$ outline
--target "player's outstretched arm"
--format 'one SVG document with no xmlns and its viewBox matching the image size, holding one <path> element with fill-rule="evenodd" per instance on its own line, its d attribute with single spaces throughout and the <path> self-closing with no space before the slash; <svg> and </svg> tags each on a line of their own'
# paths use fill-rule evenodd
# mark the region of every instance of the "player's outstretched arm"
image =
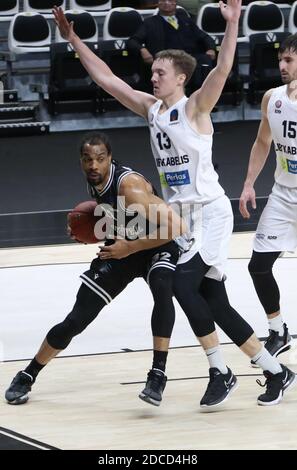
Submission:
<svg viewBox="0 0 297 470">
<path fill-rule="evenodd" d="M 227 0 L 227 3 L 220 1 L 219 4 L 222 15 L 226 21 L 226 28 L 224 38 L 222 42 L 216 66 L 209 74 L 202 85 L 200 89 L 193 93 L 189 100 L 189 105 L 192 101 L 193 106 L 197 107 L 199 112 L 210 113 L 217 102 L 221 94 L 226 81 L 231 70 L 235 54 L 237 41 L 239 20 L 241 12 L 241 0 Z"/>
<path fill-rule="evenodd" d="M 73 22 L 69 23 L 61 7 L 54 7 L 53 10 L 55 21 L 63 38 L 71 43 L 78 55 L 82 64 L 88 72 L 92 79 L 102 88 L 120 102 L 126 107 L 142 117 L 146 118 L 148 109 L 156 100 L 152 95 L 135 90 L 114 74 L 108 66 L 87 47 L 75 33 L 73 27 Z"/>
</svg>

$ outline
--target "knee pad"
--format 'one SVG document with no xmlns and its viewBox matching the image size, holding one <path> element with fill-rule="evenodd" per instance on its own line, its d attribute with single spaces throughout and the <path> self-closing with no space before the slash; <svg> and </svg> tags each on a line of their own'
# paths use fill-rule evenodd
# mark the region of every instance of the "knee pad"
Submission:
<svg viewBox="0 0 297 470">
<path fill-rule="evenodd" d="M 150 288 L 154 298 L 154 306 L 151 320 L 151 324 L 153 336 L 157 336 L 170 338 L 174 324 L 175 318 L 175 311 L 173 301 L 173 293 L 172 284 L 174 271 L 164 268 L 157 268 L 151 272 L 149 279 Z"/>
<path fill-rule="evenodd" d="M 74 336 L 78 334 L 83 330 L 82 326 L 77 325 L 73 319 L 66 317 L 64 321 L 54 326 L 48 333 L 46 339 L 50 346 L 55 349 L 62 350 L 66 348 L 69 344 Z"/>
<path fill-rule="evenodd" d="M 279 256 L 281 252 L 262 252 L 264 253 L 252 251 L 254 252 L 253 253 L 250 261 L 248 265 L 248 269 L 250 273 L 251 276 L 256 275 L 266 274 L 272 272 L 272 268 L 274 264 L 274 263 Z"/>
<path fill-rule="evenodd" d="M 169 295 L 170 299 L 173 295 L 173 276 L 174 272 L 170 269 L 164 268 L 158 268 L 153 270 L 150 274 L 149 279 L 149 286 L 155 299 L 156 297 L 161 298 L 159 297 L 167 298 Z"/>
</svg>

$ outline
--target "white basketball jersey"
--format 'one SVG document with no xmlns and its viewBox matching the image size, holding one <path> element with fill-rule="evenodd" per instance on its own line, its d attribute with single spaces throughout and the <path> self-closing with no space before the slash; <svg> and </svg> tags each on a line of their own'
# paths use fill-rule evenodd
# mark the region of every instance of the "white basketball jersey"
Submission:
<svg viewBox="0 0 297 470">
<path fill-rule="evenodd" d="M 151 106 L 148 115 L 148 121 L 150 132 L 152 149 L 159 175 L 164 199 L 168 204 L 206 204 L 223 195 L 224 191 L 218 182 L 218 176 L 214 169 L 212 162 L 212 135 L 200 134 L 190 126 L 185 110 L 188 98 L 185 96 L 163 113 L 159 113 L 162 102 L 159 100 Z"/>
<path fill-rule="evenodd" d="M 287 84 L 274 89 L 268 103 L 267 115 L 274 143 L 276 155 L 276 162 L 275 181 L 280 185 L 289 188 L 297 188 L 297 101 L 291 101 L 287 94 Z"/>
</svg>

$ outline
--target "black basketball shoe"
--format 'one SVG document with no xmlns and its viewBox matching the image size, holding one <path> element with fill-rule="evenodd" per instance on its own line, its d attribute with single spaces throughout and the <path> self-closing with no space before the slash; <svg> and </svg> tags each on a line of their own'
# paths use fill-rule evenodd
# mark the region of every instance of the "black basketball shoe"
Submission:
<svg viewBox="0 0 297 470">
<path fill-rule="evenodd" d="M 28 394 L 31 390 L 31 388 L 34 382 L 31 375 L 23 371 L 19 371 L 12 381 L 9 387 L 5 393 L 5 398 L 9 404 L 17 405 L 26 403 L 29 399 Z"/>
<path fill-rule="evenodd" d="M 227 400 L 229 397 L 230 393 L 236 389 L 238 385 L 236 376 L 233 375 L 232 371 L 228 368 L 228 372 L 225 374 L 221 373 L 219 369 L 215 368 L 210 368 L 209 373 L 210 379 L 205 393 L 200 402 L 200 406 L 202 409 L 209 410 L 217 407 Z"/>
<path fill-rule="evenodd" d="M 281 337 L 278 332 L 273 330 L 269 330 L 269 335 L 265 341 L 264 346 L 273 357 L 276 357 L 280 354 L 287 351 L 291 348 L 291 343 L 292 339 L 288 331 L 286 323 L 283 324 L 284 329 L 284 333 Z M 252 367 L 259 367 L 253 360 L 251 363 Z"/>
<path fill-rule="evenodd" d="M 292 339 L 288 331 L 288 329 L 286 324 L 285 322 L 283 326 L 284 328 L 284 334 L 280 337 L 279 333 L 273 330 L 269 330 L 269 335 L 264 344 L 265 348 L 269 351 L 271 355 L 275 357 L 291 348 L 291 341 Z"/>
<path fill-rule="evenodd" d="M 139 397 L 146 402 L 151 404 L 155 406 L 159 406 L 162 400 L 162 394 L 164 390 L 167 380 L 167 378 L 163 372 L 157 369 L 153 369 L 148 372 L 147 381 L 145 387 L 141 393 L 140 392 Z"/>
<path fill-rule="evenodd" d="M 281 364 L 282 372 L 277 374 L 273 374 L 267 370 L 263 372 L 266 379 L 265 383 L 263 384 L 257 378 L 256 382 L 262 387 L 266 386 L 266 392 L 258 397 L 257 401 L 259 405 L 267 406 L 272 405 L 278 404 L 282 400 L 284 391 L 288 389 L 296 383 L 296 377 L 295 373 L 285 366 Z"/>
</svg>

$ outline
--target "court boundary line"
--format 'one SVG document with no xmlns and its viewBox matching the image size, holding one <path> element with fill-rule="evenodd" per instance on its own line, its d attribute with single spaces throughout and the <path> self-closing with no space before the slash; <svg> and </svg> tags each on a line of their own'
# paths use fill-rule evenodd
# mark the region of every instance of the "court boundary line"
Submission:
<svg viewBox="0 0 297 470">
<path fill-rule="evenodd" d="M 80 261 L 72 262 L 74 261 L 64 262 L 56 262 L 49 263 L 49 262 L 34 264 L 15 265 L 11 266 L 0 266 L 0 270 L 5 269 L 11 269 L 26 268 L 30 267 L 57 266 L 64 266 L 86 264 L 90 264 L 92 260 L 88 261 Z M 297 259 L 297 252 L 296 254 L 288 256 L 281 256 L 277 259 L 279 260 L 288 260 Z M 250 260 L 251 256 L 244 257 L 242 256 L 238 257 L 232 256 L 233 257 L 228 257 L 228 260 Z M 1 250 L 0 248 L 0 252 L 1 254 Z"/>
<path fill-rule="evenodd" d="M 117 351 L 100 352 L 96 353 L 77 354 L 64 356 L 58 356 L 54 358 L 54 360 L 61 359 L 65 359 L 85 357 L 112 355 L 129 353 L 152 352 L 153 350 L 152 348 L 131 350 L 130 348 L 122 348 L 121 350 Z M 194 345 L 189 345 L 169 347 L 169 350 L 185 349 L 190 348 L 200 348 L 202 347 L 199 343 Z M 10 359 L 1 361 L 0 363 L 8 363 L 28 361 L 32 360 L 32 358 L 26 358 L 22 359 Z M 235 345 L 232 341 L 228 342 L 223 342 L 219 344 L 222 346 Z M 259 337 L 258 339 L 261 341 L 265 341 L 267 337 Z M 297 338 L 297 334 L 291 334 L 291 337 L 295 339 Z"/>
<path fill-rule="evenodd" d="M 32 446 L 39 450 L 59 450 L 58 448 L 44 443 L 21 434 L 6 428 L 0 427 L 0 434 L 14 439 L 15 440 L 19 441 Z"/>
</svg>

